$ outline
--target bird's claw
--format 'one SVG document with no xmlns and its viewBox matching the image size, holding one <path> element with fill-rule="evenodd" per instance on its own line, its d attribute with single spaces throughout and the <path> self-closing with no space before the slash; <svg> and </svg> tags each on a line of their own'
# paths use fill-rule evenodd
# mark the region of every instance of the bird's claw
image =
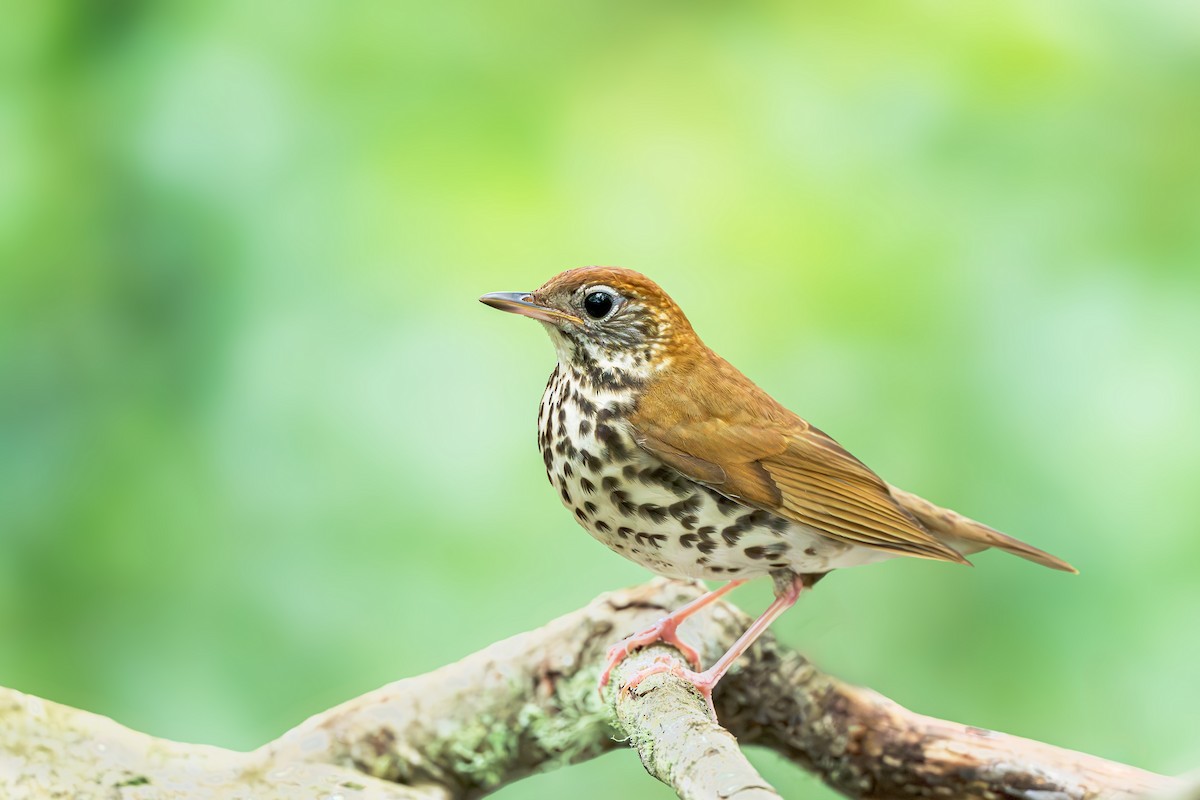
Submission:
<svg viewBox="0 0 1200 800">
<path fill-rule="evenodd" d="M 605 666 L 599 678 L 597 689 L 603 699 L 605 689 L 610 679 L 613 669 L 630 654 L 637 649 L 661 642 L 676 647 L 686 660 L 698 670 L 701 664 L 699 654 L 696 649 L 679 638 L 677 631 L 679 622 L 668 616 L 646 629 L 632 635 L 610 647 L 607 653 Z"/>
<path fill-rule="evenodd" d="M 634 674 L 624 686 L 624 690 L 632 693 L 641 682 L 647 678 L 657 674 L 670 674 L 691 684 L 705 700 L 712 718 L 717 719 L 712 697 L 713 690 L 719 678 L 710 671 L 700 672 L 687 669 L 675 659 L 665 656 L 654 659 L 654 663 Z"/>
</svg>

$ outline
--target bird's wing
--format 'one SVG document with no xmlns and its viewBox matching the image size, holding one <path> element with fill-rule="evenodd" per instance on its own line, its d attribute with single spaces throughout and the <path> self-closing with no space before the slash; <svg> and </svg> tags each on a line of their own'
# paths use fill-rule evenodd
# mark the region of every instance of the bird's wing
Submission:
<svg viewBox="0 0 1200 800">
<path fill-rule="evenodd" d="M 730 498 L 802 524 L 834 539 L 914 556 L 969 564 L 961 554 L 940 542 L 897 502 L 881 479 L 826 434 L 772 402 L 771 414 L 757 419 L 744 403 L 740 406 L 726 395 L 721 402 L 723 414 L 667 413 L 634 413 L 629 419 L 638 445 L 686 476 Z M 748 395 L 744 400 L 751 401 L 767 396 L 750 383 Z"/>
</svg>

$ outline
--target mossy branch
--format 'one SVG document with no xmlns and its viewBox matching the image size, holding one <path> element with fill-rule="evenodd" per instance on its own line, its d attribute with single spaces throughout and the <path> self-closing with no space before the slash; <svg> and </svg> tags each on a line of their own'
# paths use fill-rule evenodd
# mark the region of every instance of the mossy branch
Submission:
<svg viewBox="0 0 1200 800">
<path fill-rule="evenodd" d="M 607 645 L 697 595 L 695 585 L 660 580 L 605 596 L 536 630 L 507 639 L 446 667 L 389 685 L 314 716 L 279 739 L 249 753 L 165 741 L 126 729 L 111 720 L 9 690 L 0 690 L 0 796 L 7 798 L 120 798 L 124 800 L 251 797 L 272 800 L 341 796 L 349 800 L 455 800 L 479 797 L 530 774 L 586 760 L 629 740 L 651 774 L 672 786 L 681 797 L 757 800 L 779 796 L 747 763 L 737 743 L 770 746 L 847 796 L 867 798 L 931 797 L 1084 800 L 1184 793 L 1184 782 L 1049 745 L 913 714 L 871 691 L 843 684 L 765 636 L 719 687 L 715 698 L 723 729 L 708 718 L 704 702 L 683 682 L 667 675 L 650 678 L 633 693 L 612 689 L 603 703 L 593 687 Z M 749 621 L 731 605 L 719 603 L 700 615 L 690 634 L 710 661 L 723 651 Z M 614 674 L 618 686 L 666 648 L 651 648 L 625 661 Z"/>
</svg>

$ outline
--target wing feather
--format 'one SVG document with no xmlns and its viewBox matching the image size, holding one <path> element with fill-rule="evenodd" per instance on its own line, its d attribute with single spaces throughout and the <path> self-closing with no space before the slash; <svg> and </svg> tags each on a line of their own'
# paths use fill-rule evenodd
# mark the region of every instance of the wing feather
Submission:
<svg viewBox="0 0 1200 800">
<path fill-rule="evenodd" d="M 833 539 L 907 555 L 964 563 L 966 559 L 943 538 L 969 554 L 990 545 L 1054 568 L 1074 571 L 1068 564 L 1033 547 L 890 486 L 833 439 L 782 406 L 732 366 L 700 343 L 692 334 L 691 350 L 676 350 L 677 362 L 643 393 L 627 419 L 638 445 L 687 477 L 739 502 L 786 518 Z"/>
<path fill-rule="evenodd" d="M 939 541 L 894 500 L 886 483 L 825 434 L 796 417 L 791 425 L 770 424 L 753 425 L 743 420 L 731 425 L 715 419 L 689 424 L 680 420 L 666 428 L 634 415 L 635 438 L 639 445 L 688 477 L 730 497 L 801 524 L 831 538 L 851 543 L 915 556 L 966 563 L 959 553 Z"/>
</svg>

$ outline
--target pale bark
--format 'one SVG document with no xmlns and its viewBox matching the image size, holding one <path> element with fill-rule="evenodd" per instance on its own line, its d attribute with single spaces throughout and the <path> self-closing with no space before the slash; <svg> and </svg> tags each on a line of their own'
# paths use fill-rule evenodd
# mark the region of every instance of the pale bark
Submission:
<svg viewBox="0 0 1200 800">
<path fill-rule="evenodd" d="M 649 678 L 633 693 L 610 690 L 603 703 L 593 687 L 607 645 L 697 595 L 695 586 L 656 580 L 648 585 L 605 595 L 582 609 L 427 674 L 397 682 L 316 715 L 277 740 L 249 753 L 165 741 L 126 729 L 108 719 L 9 690 L 0 690 L 0 796 L 7 798 L 258 798 L 365 798 L 453 800 L 478 797 L 529 774 L 591 758 L 628 739 L 651 774 L 672 786 L 681 797 L 753 800 L 778 796 L 745 759 L 737 742 L 773 748 L 851 798 L 933 797 L 1046 800 L 1119 798 L 1186 793 L 1184 782 L 1054 746 L 917 715 L 868 690 L 850 686 L 816 670 L 808 661 L 765 637 L 720 685 L 715 698 L 723 729 L 709 719 L 703 701 L 683 682 L 667 675 Z M 719 602 L 686 631 L 711 662 L 749 621 L 733 607 Z M 630 657 L 613 675 L 618 685 L 668 648 L 655 647 Z"/>
</svg>

